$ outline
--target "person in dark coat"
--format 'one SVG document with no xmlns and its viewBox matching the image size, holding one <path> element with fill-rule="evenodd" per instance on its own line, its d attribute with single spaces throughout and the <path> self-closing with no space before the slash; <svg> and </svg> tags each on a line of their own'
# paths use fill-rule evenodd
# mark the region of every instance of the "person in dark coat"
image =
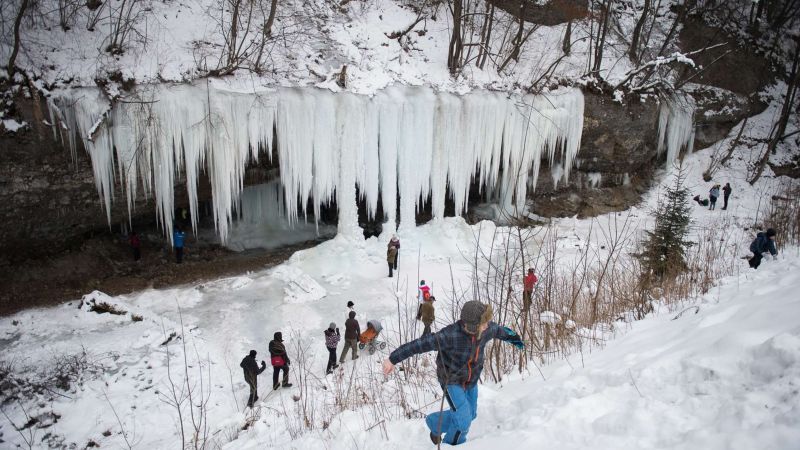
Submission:
<svg viewBox="0 0 800 450">
<path fill-rule="evenodd" d="M 692 199 L 695 201 L 701 206 L 703 206 L 705 207 L 709 205 L 709 200 L 707 199 L 701 199 L 699 195 L 697 195 Z"/>
<path fill-rule="evenodd" d="M 283 343 L 281 332 L 275 332 L 273 340 L 269 342 L 268 348 L 271 356 L 271 360 L 273 367 L 273 389 L 275 390 L 282 386 L 291 388 L 292 384 L 288 382 L 288 367 L 291 363 Z M 282 384 L 279 384 L 279 373 L 283 370 L 283 377 Z"/>
<path fill-rule="evenodd" d="M 478 383 L 484 363 L 485 347 L 491 340 L 496 339 L 508 342 L 520 349 L 525 348 L 520 336 L 509 328 L 503 327 L 492 321 L 492 309 L 490 305 L 475 301 L 468 301 L 462 308 L 459 321 L 448 326 L 436 333 L 426 335 L 402 345 L 392 352 L 383 364 L 383 371 L 386 376 L 394 370 L 395 365 L 412 356 L 432 351 L 438 351 L 436 359 L 437 377 L 450 407 L 447 411 L 435 412 L 427 416 L 426 421 L 432 442 L 437 445 L 442 442 L 453 445 L 465 443 L 471 423 L 477 415 L 477 405 Z"/>
<path fill-rule="evenodd" d="M 394 247 L 396 250 L 396 254 L 394 258 L 394 263 L 392 269 L 397 270 L 399 261 L 399 255 L 400 243 L 399 239 L 396 234 L 393 234 L 392 237 L 386 247 Z"/>
<path fill-rule="evenodd" d="M 243 370 L 245 381 L 249 385 L 250 391 L 247 406 L 252 408 L 254 404 L 258 399 L 257 390 L 257 376 L 261 374 L 266 368 L 266 364 L 262 359 L 260 369 L 256 361 L 256 357 L 257 353 L 256 350 L 250 350 L 249 354 L 242 359 L 240 366 Z"/>
<path fill-rule="evenodd" d="M 352 361 L 358 358 L 357 352 L 359 335 L 361 334 L 359 322 L 355 319 L 356 315 L 356 311 L 349 311 L 348 318 L 345 323 L 345 341 L 339 361 L 342 365 L 348 352 L 352 347 Z"/>
<path fill-rule="evenodd" d="M 390 244 L 387 247 L 387 260 L 389 272 L 389 277 L 393 277 L 393 271 L 396 267 L 396 262 L 398 254 L 398 249 Z"/>
<path fill-rule="evenodd" d="M 431 296 L 428 300 L 423 301 L 423 302 L 420 306 L 418 314 L 417 319 L 423 322 L 424 326 L 422 336 L 424 336 L 431 333 L 431 326 L 435 319 L 435 306 L 434 308 L 435 297 Z"/>
<path fill-rule="evenodd" d="M 134 261 L 139 261 L 141 257 L 141 243 L 140 239 L 138 235 L 135 231 L 131 231 L 129 235 L 129 243 L 132 250 L 133 254 Z"/>
<path fill-rule="evenodd" d="M 775 241 L 776 232 L 773 228 L 769 228 L 766 232 L 759 232 L 756 237 L 752 242 L 749 248 L 754 255 L 753 257 L 748 260 L 749 266 L 756 269 L 760 266 L 762 259 L 762 254 L 768 251 L 773 257 L 773 259 L 777 260 L 777 251 L 775 245 Z"/>
<path fill-rule="evenodd" d="M 727 184 L 722 188 L 724 204 L 723 205 L 722 210 L 726 210 L 728 205 L 728 202 L 732 189 L 729 183 L 725 183 Z"/>
<path fill-rule="evenodd" d="M 329 358 L 326 370 L 326 374 L 332 373 L 333 369 L 337 368 L 339 364 L 336 364 L 336 351 L 340 337 L 340 333 L 334 322 L 331 322 L 328 329 L 324 331 L 326 347 L 329 352 Z"/>
<path fill-rule="evenodd" d="M 173 244 L 175 249 L 176 259 L 176 263 L 181 264 L 183 259 L 185 234 L 180 227 L 176 227 L 176 228 L 173 234 Z"/>
</svg>

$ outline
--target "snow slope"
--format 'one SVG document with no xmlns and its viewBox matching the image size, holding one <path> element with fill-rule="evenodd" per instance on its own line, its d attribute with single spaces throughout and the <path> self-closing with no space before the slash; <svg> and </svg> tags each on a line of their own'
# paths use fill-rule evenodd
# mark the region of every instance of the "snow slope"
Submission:
<svg viewBox="0 0 800 450">
<path fill-rule="evenodd" d="M 630 330 L 609 343 L 606 348 L 543 368 L 544 380 L 538 373 L 516 374 L 500 385 L 484 384 L 479 387 L 479 412 L 464 448 L 631 449 L 653 448 L 720 449 L 795 449 L 800 436 L 800 330 L 797 319 L 800 314 L 800 259 L 795 255 L 739 277 L 730 278 L 680 314 L 664 312 L 632 324 Z M 326 432 L 291 443 L 291 448 L 324 448 L 336 449 L 365 448 L 431 448 L 423 419 L 388 423 L 388 443 L 378 430 L 360 433 L 354 420 L 344 419 Z M 243 448 L 258 448 L 259 436 L 253 436 Z M 240 448 L 237 442 L 228 448 Z"/>
</svg>

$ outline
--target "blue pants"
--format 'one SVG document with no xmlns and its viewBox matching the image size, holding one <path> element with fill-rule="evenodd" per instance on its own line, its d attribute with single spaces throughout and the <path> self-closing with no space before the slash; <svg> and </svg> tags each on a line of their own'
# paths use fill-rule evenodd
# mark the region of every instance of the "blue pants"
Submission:
<svg viewBox="0 0 800 450">
<path fill-rule="evenodd" d="M 443 443 L 457 445 L 465 442 L 471 423 L 477 416 L 477 398 L 478 394 L 477 384 L 466 389 L 460 385 L 446 385 L 445 396 L 450 406 L 450 410 L 433 413 L 427 416 L 426 423 L 431 432 L 436 435 L 444 434 Z"/>
</svg>

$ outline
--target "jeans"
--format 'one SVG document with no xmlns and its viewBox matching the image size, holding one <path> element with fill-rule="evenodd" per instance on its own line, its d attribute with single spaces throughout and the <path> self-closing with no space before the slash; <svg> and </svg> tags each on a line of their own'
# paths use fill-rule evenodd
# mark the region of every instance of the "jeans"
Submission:
<svg viewBox="0 0 800 450">
<path fill-rule="evenodd" d="M 523 293 L 523 307 L 525 310 L 529 310 L 531 306 L 532 302 L 532 291 L 524 290 Z"/>
<path fill-rule="evenodd" d="M 345 339 L 345 341 L 341 355 L 339 361 L 343 364 L 347 353 L 350 348 L 352 348 L 352 360 L 358 358 L 357 352 L 358 344 L 358 339 Z"/>
<path fill-rule="evenodd" d="M 748 259 L 749 266 L 755 269 L 756 269 L 760 266 L 762 259 L 762 254 L 760 253 L 755 253 L 753 257 L 749 260 Z"/>
<path fill-rule="evenodd" d="M 253 378 L 247 376 L 245 380 L 249 386 L 250 391 L 247 406 L 252 407 L 255 402 L 258 398 L 257 391 L 257 379 L 254 375 Z"/>
<path fill-rule="evenodd" d="M 462 385 L 447 385 L 445 393 L 450 409 L 446 411 L 435 412 L 427 416 L 426 423 L 432 434 L 437 435 L 444 434 L 443 443 L 455 445 L 465 443 L 471 423 L 477 416 L 477 398 L 478 394 L 477 383 L 476 385 L 465 389 Z"/>
<path fill-rule="evenodd" d="M 429 323 L 425 323 L 424 326 L 423 333 L 422 331 L 422 336 L 424 336 L 430 334 L 431 334 L 431 324 Z"/>
<path fill-rule="evenodd" d="M 336 350 L 335 346 L 334 348 L 327 347 L 327 348 L 329 352 L 329 358 L 326 370 L 326 373 L 331 373 L 335 365 L 336 367 Z"/>
<path fill-rule="evenodd" d="M 283 378 L 282 382 L 284 385 L 288 384 L 288 365 L 281 366 L 273 366 L 274 371 L 273 372 L 273 388 L 279 387 L 279 381 L 278 383 L 279 375 L 280 371 L 283 370 Z"/>
<path fill-rule="evenodd" d="M 183 254 L 184 248 L 182 247 L 175 247 L 176 261 L 178 264 L 182 263 L 183 258 Z"/>
</svg>

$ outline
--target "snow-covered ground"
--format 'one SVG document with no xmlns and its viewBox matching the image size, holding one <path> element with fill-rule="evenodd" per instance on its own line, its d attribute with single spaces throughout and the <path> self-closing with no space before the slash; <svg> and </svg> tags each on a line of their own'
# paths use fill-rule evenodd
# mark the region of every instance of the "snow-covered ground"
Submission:
<svg viewBox="0 0 800 450">
<path fill-rule="evenodd" d="M 206 405 L 207 435 L 224 448 L 418 448 L 431 447 L 420 414 L 410 419 L 378 420 L 370 408 L 353 408 L 338 415 L 324 404 L 346 387 L 387 396 L 402 383 L 397 377 L 384 382 L 379 363 L 398 342 L 398 327 L 404 311 L 414 308 L 417 279 L 424 278 L 438 297 L 436 330 L 450 322 L 448 294 L 452 286 L 470 286 L 474 249 L 490 250 L 494 230 L 504 231 L 488 221 L 470 227 L 461 218 L 447 218 L 402 232 L 398 277 L 386 278 L 385 239 L 362 240 L 339 237 L 295 254 L 289 261 L 275 268 L 191 286 L 145 291 L 112 298 L 97 292 L 60 307 L 26 311 L 0 320 L 2 360 L 17 376 L 38 379 L 64 368 L 65 356 L 82 355 L 87 369 L 68 391 L 41 390 L 36 401 L 6 402 L 0 421 L 0 437 L 5 443 L 23 445 L 32 438 L 36 447 L 94 443 L 112 447 L 162 448 L 180 446 L 179 420 L 173 401 L 182 404 L 187 437 L 192 433 L 187 403 Z M 800 256 L 797 249 L 782 249 L 778 262 L 769 260 L 756 272 L 748 268 L 745 260 L 734 260 L 735 270 L 702 298 L 686 299 L 679 309 L 695 306 L 673 321 L 679 310 L 661 305 L 655 314 L 640 322 L 612 324 L 606 347 L 589 346 L 569 359 L 508 377 L 499 385 L 484 380 L 468 448 L 487 448 L 524 443 L 527 448 L 794 448 L 800 433 L 798 421 L 800 370 L 800 298 L 792 294 L 800 288 Z M 693 236 L 698 240 L 709 227 L 721 227 L 728 244 L 744 255 L 753 230 L 747 230 L 782 180 L 767 178 L 752 188 L 741 179 L 746 162 L 735 159 L 714 178 L 735 186 L 728 211 L 710 211 L 695 205 Z M 252 347 L 266 360 L 266 346 L 275 331 L 282 331 L 290 352 L 306 348 L 306 359 L 295 357 L 292 379 L 296 384 L 300 364 L 313 369 L 302 393 L 296 387 L 269 393 L 270 369 L 261 376 L 259 416 L 243 408 L 248 392 L 237 363 Z M 380 319 L 390 348 L 346 363 L 334 376 L 324 377 L 323 330 L 331 320 L 343 327 L 348 299 L 354 301 L 359 320 Z M 616 214 L 592 219 L 562 219 L 553 223 L 559 237 L 555 264 L 567 265 L 588 245 L 601 254 L 599 235 Z M 693 193 L 705 195 L 710 184 L 700 181 L 711 151 L 687 156 L 688 184 Z M 628 213 L 636 230 L 648 227 L 660 184 Z M 406 399 L 421 413 L 438 407 L 436 386 L 430 382 L 417 389 L 418 398 Z M 326 425 L 304 433 L 297 424 L 297 413 L 310 397 L 315 421 Z M 117 315 L 92 313 L 90 302 L 112 304 L 128 313 Z M 27 417 L 38 417 L 42 425 L 24 427 Z M 661 185 L 671 183 L 671 177 L 663 176 Z"/>
</svg>

